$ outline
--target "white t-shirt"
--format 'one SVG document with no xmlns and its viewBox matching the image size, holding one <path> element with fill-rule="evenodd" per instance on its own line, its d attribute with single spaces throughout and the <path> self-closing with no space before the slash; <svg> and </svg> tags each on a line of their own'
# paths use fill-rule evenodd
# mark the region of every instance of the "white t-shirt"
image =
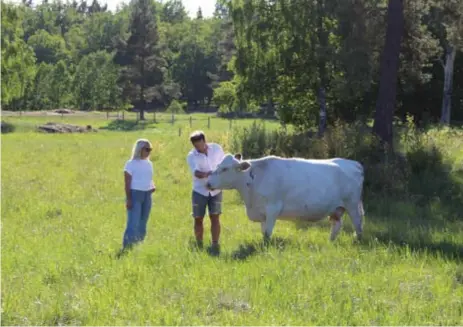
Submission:
<svg viewBox="0 0 463 327">
<path fill-rule="evenodd" d="M 135 190 L 146 191 L 152 190 L 154 188 L 153 175 L 153 166 L 151 161 L 146 159 L 131 159 L 126 162 L 124 169 L 124 171 L 128 172 L 132 177 L 131 185 L 131 189 Z"/>
<path fill-rule="evenodd" d="M 210 191 L 206 186 L 207 182 L 207 178 L 197 178 L 194 174 L 195 170 L 203 172 L 214 171 L 221 162 L 225 155 L 221 146 L 215 143 L 207 143 L 208 148 L 207 151 L 207 155 L 199 152 L 194 148 L 191 150 L 187 156 L 187 160 L 190 170 L 193 175 L 193 190 L 205 196 L 214 196 L 220 193 L 222 190 L 218 190 Z"/>
</svg>

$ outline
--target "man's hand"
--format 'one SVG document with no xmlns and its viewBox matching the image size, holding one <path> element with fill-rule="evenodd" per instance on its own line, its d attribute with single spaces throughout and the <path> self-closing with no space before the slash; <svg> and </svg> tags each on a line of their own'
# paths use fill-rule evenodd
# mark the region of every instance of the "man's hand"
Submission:
<svg viewBox="0 0 463 327">
<path fill-rule="evenodd" d="M 153 187 L 153 189 L 151 189 L 151 193 L 154 193 L 156 191 L 156 187 Z"/>
<path fill-rule="evenodd" d="M 129 211 L 132 207 L 132 201 L 133 200 L 129 199 L 127 200 L 126 201 L 126 207 Z"/>
<path fill-rule="evenodd" d="M 201 178 L 206 178 L 212 173 L 211 171 L 207 172 L 195 171 L 195 176 L 198 178 L 203 179 Z"/>
</svg>

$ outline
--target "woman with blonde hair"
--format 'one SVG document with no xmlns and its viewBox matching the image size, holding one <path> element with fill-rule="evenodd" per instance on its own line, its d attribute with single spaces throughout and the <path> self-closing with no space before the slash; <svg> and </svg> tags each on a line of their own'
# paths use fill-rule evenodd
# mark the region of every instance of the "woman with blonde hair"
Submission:
<svg viewBox="0 0 463 327">
<path fill-rule="evenodd" d="M 132 157 L 125 163 L 124 171 L 127 217 L 127 224 L 123 239 L 123 250 L 130 248 L 134 244 L 144 240 L 146 233 L 146 228 L 152 205 L 152 194 L 156 189 L 153 180 L 153 165 L 149 158 L 152 148 L 151 143 L 146 139 L 138 139 L 133 146 Z"/>
</svg>

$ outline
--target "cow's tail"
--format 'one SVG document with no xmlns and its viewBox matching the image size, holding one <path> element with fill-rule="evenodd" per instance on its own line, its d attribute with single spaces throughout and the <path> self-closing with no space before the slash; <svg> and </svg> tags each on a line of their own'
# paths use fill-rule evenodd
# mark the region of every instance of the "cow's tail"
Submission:
<svg viewBox="0 0 463 327">
<path fill-rule="evenodd" d="M 359 212 L 363 217 L 365 214 L 362 198 L 363 190 L 363 186 L 365 175 L 365 170 L 364 166 L 361 162 L 357 162 L 357 165 L 360 171 L 361 175 L 361 186 L 360 184 L 361 191 L 361 195 L 358 206 Z"/>
<path fill-rule="evenodd" d="M 356 161 L 356 166 L 360 174 L 362 182 L 363 183 L 364 178 L 364 174 L 365 172 L 364 170 L 364 166 L 361 162 L 357 161 Z"/>
</svg>

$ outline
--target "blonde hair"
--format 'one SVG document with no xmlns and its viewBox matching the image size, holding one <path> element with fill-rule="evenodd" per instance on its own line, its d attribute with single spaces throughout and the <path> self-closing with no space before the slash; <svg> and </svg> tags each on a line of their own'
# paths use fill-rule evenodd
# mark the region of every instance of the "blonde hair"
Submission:
<svg viewBox="0 0 463 327">
<path fill-rule="evenodd" d="M 138 139 L 133 146 L 131 159 L 133 160 L 142 158 L 141 157 L 141 155 L 142 149 L 146 146 L 150 146 L 148 147 L 152 148 L 152 144 L 150 143 L 148 139 Z"/>
</svg>

